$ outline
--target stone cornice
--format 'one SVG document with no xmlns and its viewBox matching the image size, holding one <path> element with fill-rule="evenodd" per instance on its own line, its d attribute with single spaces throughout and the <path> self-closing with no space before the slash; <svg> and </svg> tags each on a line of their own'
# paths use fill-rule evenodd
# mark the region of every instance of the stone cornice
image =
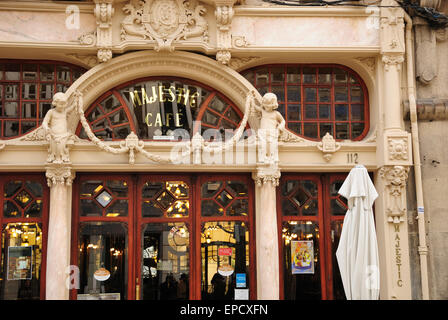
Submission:
<svg viewBox="0 0 448 320">
<path fill-rule="evenodd" d="M 427 121 L 436 120 L 448 120 L 448 99 L 421 99 L 417 101 L 417 115 L 419 120 L 429 120 Z M 405 101 L 403 104 L 404 110 L 404 120 L 409 120 L 410 115 L 409 114 L 409 102 Z"/>
<path fill-rule="evenodd" d="M 367 10 L 363 7 L 358 8 L 350 7 L 302 7 L 280 6 L 267 7 L 265 6 L 249 6 L 243 5 L 235 7 L 235 15 L 244 16 L 285 17 L 333 17 L 337 18 L 348 17 L 367 17 L 372 15 L 372 12 Z"/>
<path fill-rule="evenodd" d="M 80 13 L 93 13 L 93 9 L 95 5 L 93 2 L 84 2 L 62 1 L 55 2 L 51 1 L 0 1 L 0 11 L 24 11 L 47 12 L 66 12 L 66 8 L 70 5 L 75 5 L 79 7 Z"/>
</svg>

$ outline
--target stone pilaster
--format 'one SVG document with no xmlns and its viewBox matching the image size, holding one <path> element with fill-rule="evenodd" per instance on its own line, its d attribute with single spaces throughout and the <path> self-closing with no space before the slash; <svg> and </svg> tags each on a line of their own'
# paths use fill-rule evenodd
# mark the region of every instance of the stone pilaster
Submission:
<svg viewBox="0 0 448 320">
<path fill-rule="evenodd" d="M 113 5 L 114 0 L 95 0 L 94 14 L 96 18 L 97 27 L 96 34 L 96 45 L 98 49 L 97 55 L 99 62 L 106 62 L 112 58 L 112 18 L 114 14 L 114 10 Z"/>
<path fill-rule="evenodd" d="M 69 165 L 61 164 L 49 164 L 46 168 L 46 174 L 48 185 L 50 188 L 50 202 L 48 232 L 47 257 L 46 284 L 46 300 L 69 300 L 69 288 L 66 283 L 67 276 L 66 272 L 70 264 L 71 225 L 71 210 L 72 188 L 72 182 L 74 178 L 74 173 Z"/>
<path fill-rule="evenodd" d="M 280 177 L 280 171 L 277 166 L 266 165 L 258 166 L 256 173 L 253 173 L 253 178 L 256 183 L 256 237 L 257 275 L 257 299 L 262 300 L 279 300 L 279 259 L 277 222 L 276 201 L 276 187 L 278 186 Z"/>
<path fill-rule="evenodd" d="M 218 49 L 216 57 L 217 61 L 227 65 L 231 58 L 231 53 L 230 51 L 232 43 L 231 34 L 231 25 L 232 19 L 234 15 L 233 5 L 233 1 L 224 1 L 221 3 L 217 3 L 215 11 L 215 16 L 217 24 L 217 45 Z"/>
<path fill-rule="evenodd" d="M 380 259 L 380 269 L 386 271 L 381 273 L 380 284 L 380 298 L 384 300 L 397 299 L 411 299 L 410 266 L 406 206 L 406 185 L 409 169 L 412 164 L 412 147 L 410 134 L 404 130 L 403 114 L 401 100 L 401 74 L 405 60 L 405 35 L 404 12 L 395 0 L 383 0 L 381 4 L 380 30 L 382 70 L 380 70 L 383 78 L 383 95 L 381 100 L 383 125 L 379 135 L 381 139 L 377 149 L 377 157 L 380 170 L 375 175 L 375 186 L 379 194 L 378 198 L 375 202 L 375 217 Z"/>
</svg>

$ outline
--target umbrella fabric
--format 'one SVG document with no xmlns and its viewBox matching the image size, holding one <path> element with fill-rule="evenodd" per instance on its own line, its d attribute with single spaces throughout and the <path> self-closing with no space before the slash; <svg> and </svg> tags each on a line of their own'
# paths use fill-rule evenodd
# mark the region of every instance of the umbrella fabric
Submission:
<svg viewBox="0 0 448 320">
<path fill-rule="evenodd" d="M 378 195 L 365 167 L 360 164 L 352 169 L 338 192 L 341 195 L 348 200 L 348 208 L 344 220 L 340 239 L 336 255 L 346 296 L 347 300 L 377 300 L 379 297 L 379 267 L 378 248 L 372 209 L 373 203 Z"/>
</svg>

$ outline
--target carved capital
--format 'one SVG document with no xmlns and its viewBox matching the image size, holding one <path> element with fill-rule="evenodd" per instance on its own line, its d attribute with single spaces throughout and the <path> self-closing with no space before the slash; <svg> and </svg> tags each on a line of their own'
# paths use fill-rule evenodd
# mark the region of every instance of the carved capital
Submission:
<svg viewBox="0 0 448 320">
<path fill-rule="evenodd" d="M 281 173 L 279 169 L 276 165 L 269 165 L 265 166 L 261 166 L 257 167 L 257 172 L 252 174 L 252 177 L 257 185 L 257 186 L 261 186 L 269 182 L 271 182 L 276 188 L 279 184 L 279 180 L 281 176 Z"/>
<path fill-rule="evenodd" d="M 68 186 L 70 186 L 75 177 L 75 173 L 73 171 L 71 167 L 63 164 L 51 164 L 46 167 L 46 173 L 47 183 L 49 187 L 55 186 L 57 184 L 62 184 Z"/>
<path fill-rule="evenodd" d="M 405 166 L 385 166 L 380 169 L 379 174 L 382 179 L 384 179 L 386 187 L 385 199 L 386 203 L 386 212 L 388 217 L 388 221 L 395 224 L 398 224 L 405 221 L 406 213 L 406 181 L 408 177 L 409 167 Z"/>
<path fill-rule="evenodd" d="M 390 70 L 392 68 L 390 67 L 395 67 L 397 71 L 401 70 L 401 66 L 404 61 L 404 55 L 402 54 L 387 54 L 382 56 L 382 60 L 386 72 Z"/>
</svg>

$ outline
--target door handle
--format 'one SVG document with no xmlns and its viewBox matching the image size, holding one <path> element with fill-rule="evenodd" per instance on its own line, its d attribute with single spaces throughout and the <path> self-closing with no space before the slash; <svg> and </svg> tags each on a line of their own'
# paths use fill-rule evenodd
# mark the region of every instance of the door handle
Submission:
<svg viewBox="0 0 448 320">
<path fill-rule="evenodd" d="M 140 287 L 139 283 L 138 279 L 139 281 L 138 277 L 136 277 L 136 281 L 135 290 L 136 290 L 135 294 L 135 298 L 136 300 L 140 300 Z"/>
</svg>

